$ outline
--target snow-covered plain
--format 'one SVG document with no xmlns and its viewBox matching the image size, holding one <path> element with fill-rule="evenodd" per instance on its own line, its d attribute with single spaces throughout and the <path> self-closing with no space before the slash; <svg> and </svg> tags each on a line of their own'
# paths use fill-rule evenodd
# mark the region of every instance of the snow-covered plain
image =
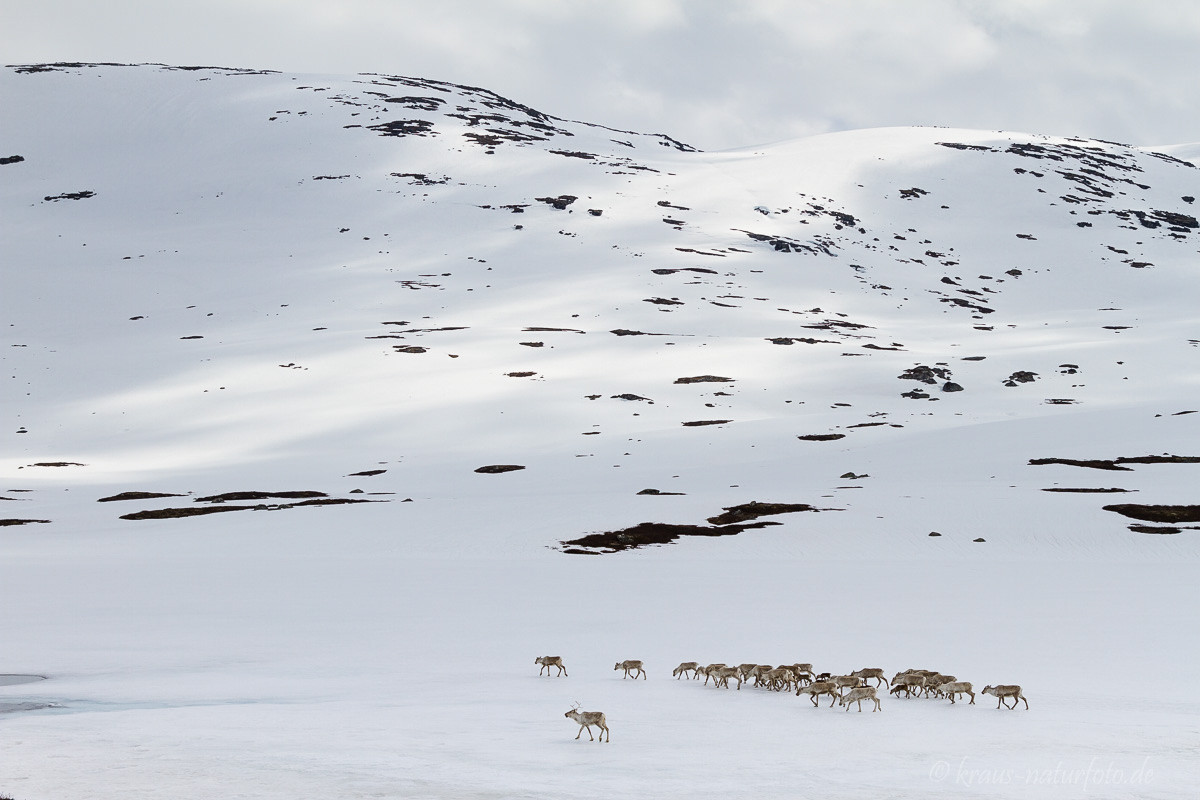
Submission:
<svg viewBox="0 0 1200 800">
<path fill-rule="evenodd" d="M 674 140 L 555 119 L 481 90 L 392 76 L 302 76 L 217 69 L 77 65 L 0 71 L 0 321 L 4 326 L 0 519 L 34 521 L 0 527 L 0 673 L 47 679 L 0 686 L 0 794 L 19 800 L 90 798 L 501 797 L 1193 797 L 1200 780 L 1197 523 L 1162 526 L 1103 510 L 1108 504 L 1195 505 L 1200 463 L 1122 463 L 1106 469 L 1029 460 L 1200 456 L 1198 249 L 1194 145 L 1147 149 L 1073 138 L 932 128 L 855 131 L 723 153 L 700 153 Z M 1021 683 L 1031 710 L 886 697 L 880 714 L 847 712 L 761 689 L 723 690 L 669 677 L 678 662 L 813 662 L 818 670 L 935 668 L 976 684 Z M 566 541 L 647 521 L 692 525 L 748 501 L 809 504 L 820 510 L 764 517 L 780 525 L 615 552 L 570 553 Z M 252 509 L 181 518 L 121 519 L 132 512 L 211 505 L 198 499 L 231 492 L 302 490 L 365 503 L 280 508 L 294 498 L 228 500 Z M 612 743 L 578 742 L 564 713 L 575 703 L 608 713 Z M 570 677 L 539 677 L 535 656 L 563 655 Z M 624 681 L 611 663 L 642 658 L 649 680 Z M 96 502 L 131 490 L 182 496 Z M 934 384 L 897 376 L 922 365 Z M 523 465 L 522 471 L 476 473 L 484 465 Z"/>
</svg>

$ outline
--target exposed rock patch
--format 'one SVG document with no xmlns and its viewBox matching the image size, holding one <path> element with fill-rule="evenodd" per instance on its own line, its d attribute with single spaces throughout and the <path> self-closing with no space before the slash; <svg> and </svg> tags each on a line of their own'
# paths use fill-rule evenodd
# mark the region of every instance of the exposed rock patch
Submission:
<svg viewBox="0 0 1200 800">
<path fill-rule="evenodd" d="M 95 196 L 96 192 L 89 190 L 65 193 L 53 196 L 45 196 L 43 201 L 50 202 L 56 202 L 62 200 L 77 200 L 90 198 Z"/>
<path fill-rule="evenodd" d="M 1128 517 L 1144 521 L 1166 523 L 1177 523 L 1200 522 L 1200 505 L 1151 505 L 1129 504 L 1104 505 L 1103 510 L 1110 511 Z"/>
<path fill-rule="evenodd" d="M 561 542 L 563 553 L 589 555 L 611 553 L 653 545 L 669 544 L 684 536 L 722 536 L 735 535 L 749 529 L 781 524 L 768 521 L 743 525 L 709 526 L 644 522 L 627 529 L 586 535 L 577 539 Z"/>
<path fill-rule="evenodd" d="M 433 122 L 421 119 L 414 119 L 410 120 L 395 120 L 366 127 L 371 130 L 375 131 L 384 136 L 402 137 L 411 135 L 424 137 L 436 134 Z"/>
<path fill-rule="evenodd" d="M 293 491 L 274 492 L 252 491 L 240 491 L 196 498 L 194 502 L 203 503 L 224 503 L 230 501 L 242 501 L 272 499 L 301 499 L 324 498 L 329 496 L 323 492 L 308 490 L 297 490 Z"/>
<path fill-rule="evenodd" d="M 904 380 L 916 380 L 928 384 L 934 385 L 940 381 L 948 381 L 951 377 L 951 372 L 948 368 L 939 366 L 918 365 L 908 369 L 897 377 Z"/>
<path fill-rule="evenodd" d="M 97 502 L 111 502 L 135 500 L 144 500 L 171 497 L 185 496 L 175 493 L 168 493 L 141 491 L 129 491 L 106 497 L 99 498 Z"/>
<path fill-rule="evenodd" d="M 808 504 L 792 504 L 751 501 L 747 503 L 731 507 L 724 508 L 724 513 L 708 518 L 707 522 L 713 525 L 727 525 L 745 522 L 766 516 L 805 511 L 815 511 L 819 510 Z"/>
<path fill-rule="evenodd" d="M 1122 465 L 1127 464 L 1196 463 L 1200 463 L 1200 457 L 1163 455 L 1161 456 L 1121 457 L 1114 459 L 1099 459 L 1083 460 L 1059 458 L 1049 458 L 1029 459 L 1029 465 L 1039 465 L 1058 464 L 1108 470 L 1130 471 L 1130 468 Z"/>
</svg>

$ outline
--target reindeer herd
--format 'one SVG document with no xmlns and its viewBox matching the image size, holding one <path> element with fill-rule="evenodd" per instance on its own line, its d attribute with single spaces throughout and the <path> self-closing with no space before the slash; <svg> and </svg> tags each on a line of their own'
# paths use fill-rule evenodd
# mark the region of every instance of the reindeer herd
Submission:
<svg viewBox="0 0 1200 800">
<path fill-rule="evenodd" d="M 908 699 L 915 697 L 948 699 L 952 705 L 965 696 L 970 698 L 968 704 L 976 704 L 973 684 L 933 670 L 911 669 L 896 673 L 890 680 L 881 668 L 865 668 L 843 675 L 835 675 L 829 672 L 815 673 L 811 662 L 779 666 L 746 663 L 731 667 L 721 662 L 702 666 L 697 662 L 683 662 L 671 672 L 676 679 L 698 680 L 703 676 L 705 686 L 712 679 L 714 688 L 728 688 L 731 679 L 739 692 L 744 683 L 771 691 L 794 692 L 796 696 L 807 696 L 815 707 L 819 707 L 821 698 L 829 696 L 831 709 L 835 703 L 849 711 L 852 704 L 861 712 L 863 700 L 872 705 L 872 713 L 882 709 L 877 690 L 886 685 L 890 694 Z M 594 742 L 591 725 L 600 729 L 600 741 L 609 741 L 611 736 L 603 712 L 582 712 L 577 704 L 563 716 L 580 724 L 577 740 L 585 729 Z M 998 698 L 998 705 L 1013 710 L 1023 701 L 1027 711 L 1030 707 L 1019 685 L 989 685 L 980 691 Z M 641 660 L 625 660 L 615 664 L 614 671 L 623 671 L 623 678 L 646 679 L 647 674 Z M 549 677 L 551 666 L 558 669 L 557 676 L 568 676 L 560 656 L 543 656 L 534 660 Z"/>
</svg>

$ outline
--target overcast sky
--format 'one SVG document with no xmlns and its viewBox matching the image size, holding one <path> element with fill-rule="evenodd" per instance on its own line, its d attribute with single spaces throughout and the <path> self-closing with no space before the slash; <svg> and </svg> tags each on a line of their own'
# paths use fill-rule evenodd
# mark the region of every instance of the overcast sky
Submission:
<svg viewBox="0 0 1200 800">
<path fill-rule="evenodd" d="M 935 125 L 1089 136 L 1145 145 L 1200 141 L 1200 0 L 0 0 L 0 52 L 7 63 L 62 61 L 153 62 L 263 68 L 294 72 L 340 73 L 379 72 L 433 78 L 484 87 L 553 115 L 646 132 L 663 132 L 707 150 L 746 146 L 834 130 L 895 125 Z"/>
</svg>

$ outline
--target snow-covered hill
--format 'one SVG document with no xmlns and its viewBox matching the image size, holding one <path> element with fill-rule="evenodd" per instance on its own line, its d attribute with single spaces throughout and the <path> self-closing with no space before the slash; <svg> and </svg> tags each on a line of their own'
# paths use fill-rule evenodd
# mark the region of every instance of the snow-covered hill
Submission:
<svg viewBox="0 0 1200 800">
<path fill-rule="evenodd" d="M 1195 607 L 1200 347 L 1196 145 L 1144 149 L 1082 138 L 931 128 L 858 131 L 709 154 L 672 139 L 559 119 L 481 89 L 391 75 L 319 76 L 149 65 L 7 66 L 0 78 L 0 228 L 4 378 L 0 498 L 3 673 L 50 676 L 0 689 L 0 791 L 16 798 L 249 796 L 598 797 L 632 789 L 651 796 L 1083 796 L 1089 792 L 1183 798 L 1196 781 L 1197 690 L 1188 678 Z M 838 714 L 759 689 L 730 693 L 668 678 L 678 661 L 812 661 L 820 671 L 934 666 L 977 684 L 1022 683 L 1033 709 L 1016 714 L 931 700 L 884 700 L 884 715 Z M 599 754 L 575 741 L 561 715 L 575 701 L 606 710 L 617 738 Z M 651 678 L 632 687 L 606 665 L 643 658 Z M 534 656 L 561 653 L 571 677 L 537 678 Z"/>
</svg>

